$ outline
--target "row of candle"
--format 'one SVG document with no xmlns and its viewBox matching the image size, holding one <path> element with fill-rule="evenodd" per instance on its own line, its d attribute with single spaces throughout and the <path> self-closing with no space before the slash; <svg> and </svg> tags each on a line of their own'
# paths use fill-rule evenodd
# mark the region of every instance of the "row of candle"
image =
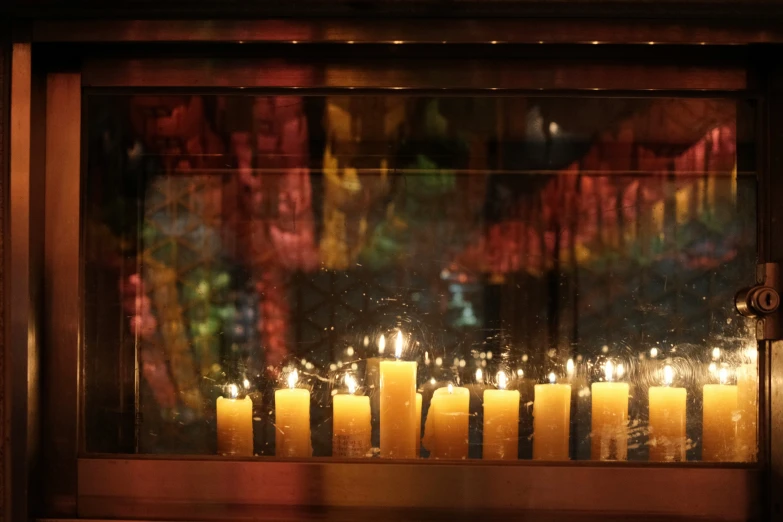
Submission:
<svg viewBox="0 0 783 522">
<path fill-rule="evenodd" d="M 416 392 L 416 363 L 398 360 L 380 361 L 380 453 L 383 458 L 418 458 L 421 442 L 433 458 L 462 459 L 468 456 L 469 389 L 450 384 L 434 391 L 426 421 L 424 439 L 420 441 L 422 395 Z M 744 365 L 737 371 L 737 385 L 727 385 L 727 369 L 720 369 L 720 384 L 706 384 L 703 389 L 702 461 L 748 461 L 754 459 L 756 443 L 756 402 L 757 386 L 755 365 Z M 613 380 L 623 369 L 609 361 L 605 365 L 605 382 L 592 383 L 592 426 L 591 455 L 596 460 L 627 460 L 629 384 Z M 664 369 L 664 385 L 651 387 L 649 393 L 650 461 L 684 461 L 686 446 L 686 389 L 673 386 L 675 372 L 668 364 Z M 552 372 L 549 384 L 535 384 L 533 410 L 533 459 L 564 460 L 569 459 L 572 389 L 570 384 L 558 383 Z M 520 392 L 506 389 L 506 373 L 500 372 L 497 378 L 498 388 L 483 391 L 484 424 L 483 457 L 487 459 L 517 460 Z M 364 457 L 371 451 L 371 409 L 369 397 L 355 395 L 356 383 L 349 375 L 346 379 L 349 394 L 335 395 L 333 405 L 333 455 L 341 457 Z M 289 389 L 276 390 L 276 451 L 278 456 L 305 457 L 312 455 L 310 440 L 310 392 L 296 387 L 298 375 L 294 370 L 288 377 Z M 219 398 L 217 405 L 218 429 L 218 453 L 252 456 L 251 399 Z M 740 415 L 739 422 L 734 420 L 738 411 Z"/>
</svg>

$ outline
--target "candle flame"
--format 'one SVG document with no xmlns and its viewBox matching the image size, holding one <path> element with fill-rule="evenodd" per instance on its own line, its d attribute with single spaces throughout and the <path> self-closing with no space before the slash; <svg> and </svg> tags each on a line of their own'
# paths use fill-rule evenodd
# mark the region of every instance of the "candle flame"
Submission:
<svg viewBox="0 0 783 522">
<path fill-rule="evenodd" d="M 357 385 L 355 379 L 350 375 L 346 375 L 345 378 L 345 384 L 347 385 L 349 393 L 352 394 L 356 393 Z"/>
<path fill-rule="evenodd" d="M 654 347 L 650 350 L 650 354 L 651 358 L 656 358 L 658 355 L 658 349 Z"/>
<path fill-rule="evenodd" d="M 499 371 L 497 375 L 497 380 L 498 388 L 502 390 L 506 389 L 507 383 L 507 379 L 506 375 L 503 371 Z"/>
<path fill-rule="evenodd" d="M 453 394 L 453 386 L 450 382 L 447 387 L 448 388 L 448 392 L 449 394 Z"/>
<path fill-rule="evenodd" d="M 235 400 L 238 396 L 238 386 L 235 384 L 230 384 L 228 387 L 228 393 L 230 398 Z"/>
<path fill-rule="evenodd" d="M 401 331 L 398 331 L 397 334 L 395 341 L 395 356 L 398 360 L 400 358 L 402 354 L 403 342 L 403 335 Z"/>
<path fill-rule="evenodd" d="M 384 354 L 386 343 L 385 337 L 382 333 L 378 341 L 378 353 L 382 355 L 383 354 Z"/>
<path fill-rule="evenodd" d="M 719 372 L 719 378 L 720 384 L 726 384 L 728 380 L 728 370 L 725 368 L 721 368 Z"/>
<path fill-rule="evenodd" d="M 674 372 L 673 368 L 669 365 L 664 366 L 664 383 L 666 386 L 670 386 L 673 384 L 674 376 Z"/>
<path fill-rule="evenodd" d="M 573 359 L 569 358 L 566 364 L 566 368 L 568 376 L 573 376 L 575 368 L 575 365 Z"/>
<path fill-rule="evenodd" d="M 606 362 L 604 370 L 605 374 L 605 378 L 607 382 L 611 382 L 613 380 L 614 370 L 614 364 L 610 360 Z"/>
<path fill-rule="evenodd" d="M 287 378 L 287 382 L 290 389 L 291 389 L 295 388 L 299 377 L 298 372 L 295 368 L 292 372 L 290 372 Z"/>
<path fill-rule="evenodd" d="M 624 374 L 624 366 L 622 363 L 618 363 L 616 369 L 616 375 L 618 379 L 622 378 Z"/>
<path fill-rule="evenodd" d="M 719 359 L 721 354 L 721 350 L 719 348 L 715 347 L 712 351 L 712 358 L 715 359 Z"/>
<path fill-rule="evenodd" d="M 476 370 L 475 378 L 476 376 L 476 382 L 478 383 L 483 381 L 483 373 L 481 369 L 480 368 Z"/>
<path fill-rule="evenodd" d="M 555 384 L 556 380 L 556 376 L 554 372 L 550 372 L 548 376 L 548 377 L 550 384 Z"/>
</svg>

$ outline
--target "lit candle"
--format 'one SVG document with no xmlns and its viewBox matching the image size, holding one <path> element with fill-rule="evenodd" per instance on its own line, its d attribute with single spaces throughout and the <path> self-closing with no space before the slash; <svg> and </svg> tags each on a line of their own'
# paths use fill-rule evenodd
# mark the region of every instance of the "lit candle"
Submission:
<svg viewBox="0 0 783 522">
<path fill-rule="evenodd" d="M 674 373 L 672 366 L 666 365 L 664 369 L 664 386 L 654 386 L 649 389 L 649 423 L 650 437 L 649 460 L 656 462 L 680 462 L 685 461 L 686 440 L 686 388 L 673 387 Z"/>
<path fill-rule="evenodd" d="M 738 404 L 737 385 L 727 385 L 728 371 L 725 367 L 719 370 L 719 378 L 720 384 L 705 384 L 703 390 L 703 422 L 702 445 L 702 461 L 730 462 L 736 459 L 736 423 L 734 419 Z"/>
<path fill-rule="evenodd" d="M 422 408 L 422 393 L 416 393 L 416 420 L 415 435 L 416 443 L 415 458 L 419 458 L 420 454 L 421 442 L 421 430 Z"/>
<path fill-rule="evenodd" d="M 567 384 L 556 384 L 556 377 L 554 373 L 549 373 L 549 384 L 535 384 L 533 414 L 534 418 L 533 459 L 540 460 L 568 460 L 569 452 L 571 386 Z"/>
<path fill-rule="evenodd" d="M 252 405 L 252 400 L 246 396 L 243 400 L 238 400 L 238 386 L 232 383 L 228 388 L 229 398 L 219 397 L 216 404 L 217 428 L 217 449 L 219 455 L 252 456 L 253 452 Z"/>
<path fill-rule="evenodd" d="M 737 460 L 741 462 L 752 462 L 756 461 L 757 447 L 758 387 L 757 356 L 757 351 L 755 347 L 747 350 L 746 354 L 748 362 L 741 364 L 737 371 L 738 405 L 739 416 L 737 439 Z"/>
<path fill-rule="evenodd" d="M 515 390 L 507 390 L 507 378 L 505 373 L 501 371 L 497 376 L 498 390 L 485 390 L 483 395 L 484 405 L 483 434 L 483 459 L 492 460 L 518 460 L 519 414 L 520 392 Z"/>
<path fill-rule="evenodd" d="M 287 377 L 289 389 L 280 389 L 275 391 L 275 427 L 276 455 L 283 457 L 312 457 L 312 450 L 310 436 L 310 390 L 296 388 L 299 373 L 294 369 Z"/>
<path fill-rule="evenodd" d="M 336 457 L 358 458 L 367 456 L 371 448 L 370 397 L 354 395 L 356 391 L 356 382 L 350 375 L 346 375 L 345 380 L 348 390 L 348 394 L 341 394 L 334 396 L 333 403 L 334 408 L 333 415 L 333 441 L 332 454 Z"/>
<path fill-rule="evenodd" d="M 403 341 L 401 332 L 398 332 L 395 344 L 395 355 L 397 360 L 380 362 L 380 386 L 381 390 L 380 405 L 380 450 L 382 458 L 415 458 L 416 444 L 415 430 L 416 422 L 416 376 L 417 366 L 416 362 L 400 361 Z"/>
<path fill-rule="evenodd" d="M 466 459 L 468 455 L 468 432 L 470 392 L 467 388 L 450 385 L 435 391 L 432 398 L 425 428 L 424 445 L 430 452 L 430 457 L 438 459 Z"/>
<path fill-rule="evenodd" d="M 593 460 L 627 460 L 627 437 L 629 384 L 620 382 L 612 382 L 616 373 L 618 377 L 622 377 L 624 370 L 620 363 L 616 368 L 612 361 L 607 361 L 604 367 L 606 382 L 592 383 L 592 429 L 591 456 Z"/>
</svg>

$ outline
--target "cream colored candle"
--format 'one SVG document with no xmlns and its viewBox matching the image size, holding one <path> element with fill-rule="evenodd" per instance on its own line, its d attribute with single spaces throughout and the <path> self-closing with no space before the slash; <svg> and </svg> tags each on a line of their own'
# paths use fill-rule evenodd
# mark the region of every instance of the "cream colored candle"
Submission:
<svg viewBox="0 0 783 522">
<path fill-rule="evenodd" d="M 433 395 L 428 414 L 423 444 L 430 452 L 430 457 L 437 459 L 466 459 L 468 455 L 468 440 L 470 391 L 466 388 L 454 386 L 450 383 L 447 387 L 436 390 Z"/>
<path fill-rule="evenodd" d="M 505 373 L 501 371 L 497 377 L 498 390 L 485 390 L 483 394 L 484 411 L 483 424 L 483 447 L 482 458 L 488 460 L 517 460 L 518 456 L 519 420 L 519 413 L 520 395 L 519 391 L 506 389 L 507 381 Z"/>
<path fill-rule="evenodd" d="M 606 382 L 593 383 L 591 387 L 592 409 L 591 456 L 592 460 L 627 460 L 628 420 L 628 408 L 629 384 L 620 382 L 612 382 L 615 377 L 621 377 L 623 372 L 621 363 L 616 366 L 610 360 L 605 363 L 605 374 Z"/>
<path fill-rule="evenodd" d="M 555 373 L 549 373 L 549 384 L 535 384 L 533 412 L 534 419 L 533 424 L 534 433 L 533 440 L 533 459 L 540 460 L 569 460 L 571 386 L 567 384 L 555 384 L 556 378 Z"/>
<path fill-rule="evenodd" d="M 664 369 L 664 386 L 650 387 L 648 394 L 649 400 L 649 430 L 650 434 L 649 453 L 649 460 L 655 462 L 683 462 L 686 458 L 686 388 L 672 387 L 674 376 L 672 366 L 666 365 Z"/>
<path fill-rule="evenodd" d="M 720 384 L 706 384 L 703 389 L 703 412 L 702 461 L 727 462 L 734 461 L 736 457 L 736 423 L 734 419 L 738 404 L 737 386 L 725 384 L 728 376 L 728 369 L 722 368 L 719 372 Z"/>
<path fill-rule="evenodd" d="M 380 366 L 380 385 L 381 389 L 380 408 L 380 453 L 382 458 L 415 458 L 416 444 L 415 430 L 416 422 L 416 378 L 417 366 L 416 362 L 396 361 L 381 361 Z M 395 348 L 395 355 L 399 360 L 402 350 L 402 333 L 398 332 Z"/>
<path fill-rule="evenodd" d="M 217 452 L 221 455 L 244 456 L 253 456 L 252 401 L 249 396 L 241 400 L 237 399 L 238 387 L 232 383 L 228 388 L 229 398 L 219 397 L 216 404 L 217 430 Z"/>
<path fill-rule="evenodd" d="M 275 427 L 276 455 L 280 457 L 312 457 L 312 449 L 310 437 L 310 390 L 296 388 L 299 373 L 295 370 L 288 375 L 289 389 L 280 389 L 275 391 Z"/>
<path fill-rule="evenodd" d="M 415 437 L 416 443 L 415 458 L 420 458 L 421 438 L 421 430 L 422 408 L 422 393 L 416 393 L 416 418 Z"/>
<path fill-rule="evenodd" d="M 737 385 L 739 417 L 737 439 L 737 461 L 744 462 L 752 462 L 756 461 L 758 443 L 757 438 L 758 396 L 758 372 L 756 362 L 757 349 L 753 348 L 747 352 L 750 363 L 744 363 L 737 369 Z"/>
<path fill-rule="evenodd" d="M 356 396 L 356 382 L 351 376 L 346 376 L 345 381 L 348 388 L 348 394 L 341 394 L 333 397 L 333 438 L 332 455 L 336 457 L 359 458 L 367 456 L 371 448 L 370 398 L 365 396 Z"/>
</svg>

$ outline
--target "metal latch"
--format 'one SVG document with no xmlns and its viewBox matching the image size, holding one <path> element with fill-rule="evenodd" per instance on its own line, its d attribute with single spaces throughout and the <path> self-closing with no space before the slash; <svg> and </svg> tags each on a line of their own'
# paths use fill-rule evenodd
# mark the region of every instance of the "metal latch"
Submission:
<svg viewBox="0 0 783 522">
<path fill-rule="evenodd" d="M 744 289 L 738 292 L 735 297 L 735 307 L 742 316 L 757 318 L 756 329 L 757 340 L 778 340 L 783 339 L 781 324 L 780 294 L 783 289 L 781 285 L 780 265 L 776 263 L 765 263 L 757 265 L 756 286 Z"/>
</svg>

